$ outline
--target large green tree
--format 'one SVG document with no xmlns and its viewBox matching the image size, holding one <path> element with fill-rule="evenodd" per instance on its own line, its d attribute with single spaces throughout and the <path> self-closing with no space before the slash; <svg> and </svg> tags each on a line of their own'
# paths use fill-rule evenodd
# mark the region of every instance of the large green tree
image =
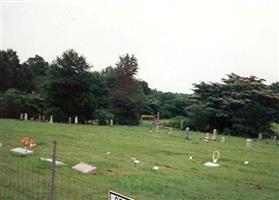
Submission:
<svg viewBox="0 0 279 200">
<path fill-rule="evenodd" d="M 143 108 L 143 92 L 138 80 L 136 80 L 135 76 L 138 70 L 138 63 L 136 58 L 132 55 L 126 54 L 127 55 L 119 57 L 120 61 L 116 65 L 116 74 L 113 87 L 110 90 L 110 106 L 113 113 L 115 117 L 119 124 L 135 125 L 139 123 L 140 115 Z"/>
<path fill-rule="evenodd" d="M 18 57 L 16 52 L 11 49 L 7 49 L 9 50 L 4 50 L 0 51 L 0 92 L 4 92 L 9 89 L 11 88 L 15 88 L 21 90 L 27 91 L 31 91 L 34 89 L 33 80 L 33 75 L 32 71 L 29 67 L 25 65 L 21 65 Z"/>
<path fill-rule="evenodd" d="M 72 49 L 66 51 L 51 64 L 49 70 L 48 77 L 44 84 L 44 92 L 46 99 L 48 110 L 59 110 L 60 116 L 79 116 L 79 119 L 82 121 L 86 119 L 90 119 L 95 109 L 95 99 L 93 93 L 91 83 L 91 75 L 89 71 L 90 67 L 85 58 L 73 50 Z M 64 119 L 60 119 L 61 121 Z"/>
<path fill-rule="evenodd" d="M 196 122 L 204 122 L 203 127 L 208 125 L 208 129 L 216 128 L 222 131 L 224 130 L 234 135 L 252 136 L 256 137 L 259 132 L 271 133 L 271 122 L 278 121 L 279 95 L 273 92 L 270 87 L 264 84 L 264 80 L 254 76 L 248 77 L 242 77 L 235 74 L 231 74 L 226 78 L 222 79 L 223 83 L 205 83 L 195 84 L 193 99 L 196 106 L 188 106 L 187 111 L 189 116 L 196 116 L 191 119 L 194 120 L 193 125 Z"/>
</svg>

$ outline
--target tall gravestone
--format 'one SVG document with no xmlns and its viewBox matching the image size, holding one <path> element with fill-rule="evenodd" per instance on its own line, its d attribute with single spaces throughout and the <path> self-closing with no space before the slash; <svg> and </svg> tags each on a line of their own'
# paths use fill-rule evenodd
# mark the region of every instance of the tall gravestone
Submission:
<svg viewBox="0 0 279 200">
<path fill-rule="evenodd" d="M 70 118 L 69 116 L 69 121 L 68 121 L 71 125 L 72 121 L 71 116 Z"/>
<path fill-rule="evenodd" d="M 28 113 L 24 113 L 24 120 L 28 120 Z"/>
<path fill-rule="evenodd" d="M 24 114 L 22 112 L 20 115 L 20 120 L 23 120 L 24 118 Z"/>
<path fill-rule="evenodd" d="M 110 122 L 110 126 L 113 126 L 113 119 L 111 119 Z"/>
<path fill-rule="evenodd" d="M 51 125 L 53 122 L 53 116 L 51 114 L 49 122 Z"/>
<path fill-rule="evenodd" d="M 216 129 L 213 130 L 212 141 L 216 141 L 217 131 Z"/>
<path fill-rule="evenodd" d="M 42 116 L 40 115 L 39 114 L 39 119 L 37 120 L 41 121 L 42 120 Z"/>
<path fill-rule="evenodd" d="M 78 116 L 75 116 L 75 124 L 78 124 Z"/>
<path fill-rule="evenodd" d="M 260 132 L 258 135 L 258 140 L 262 140 L 262 134 Z"/>
<path fill-rule="evenodd" d="M 189 127 L 186 127 L 185 132 L 185 139 L 187 140 L 191 140 L 190 129 Z"/>
</svg>

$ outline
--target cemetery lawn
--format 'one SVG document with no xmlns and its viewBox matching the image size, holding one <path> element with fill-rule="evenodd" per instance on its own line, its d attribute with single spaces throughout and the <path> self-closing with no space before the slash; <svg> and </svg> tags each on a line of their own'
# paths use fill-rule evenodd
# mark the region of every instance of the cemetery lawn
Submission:
<svg viewBox="0 0 279 200">
<path fill-rule="evenodd" d="M 149 133 L 150 125 L 146 124 L 137 127 L 119 126 L 95 126 L 85 125 L 53 124 L 1 119 L 0 124 L 0 141 L 3 145 L 0 156 L 0 180 L 9 179 L 7 184 L 0 183 L 0 193 L 7 199 L 19 199 L 20 195 L 29 195 L 28 199 L 33 199 L 41 193 L 47 194 L 50 169 L 51 164 L 40 161 L 40 157 L 51 157 L 52 141 L 57 140 L 57 159 L 67 164 L 57 167 L 57 199 L 79 199 L 73 193 L 82 193 L 83 197 L 90 196 L 97 200 L 107 200 L 107 191 L 112 190 L 134 198 L 138 200 L 161 199 L 171 200 L 184 199 L 251 199 L 256 200 L 279 199 L 279 143 L 268 144 L 264 141 L 253 141 L 251 149 L 245 149 L 245 138 L 226 136 L 225 144 L 220 142 L 221 136 L 217 134 L 217 142 L 204 142 L 199 139 L 205 135 L 199 132 L 192 132 L 193 140 L 184 142 L 184 132 L 180 130 L 174 130 L 172 134 L 168 134 L 168 129 L 161 129 L 159 133 Z M 9 149 L 21 146 L 21 139 L 23 135 L 33 138 L 38 146 L 32 156 L 26 157 L 15 155 Z M 84 175 L 70 168 L 81 161 L 97 166 L 98 174 L 94 176 Z M 212 160 L 212 153 L 215 149 L 220 152 L 219 162 L 221 166 L 217 168 L 209 168 L 202 165 L 206 162 Z M 18 170 L 26 174 L 25 178 L 16 176 Z M 137 158 L 140 162 L 136 167 L 131 157 Z M 156 165 L 160 167 L 155 173 L 151 168 Z M 68 196 L 59 196 L 64 191 L 68 191 Z M 274 125 L 275 129 L 279 130 L 279 125 Z M 244 161 L 249 161 L 249 165 L 245 165 Z M 191 161 L 188 156 L 194 157 Z M 112 152 L 108 156 L 106 152 Z M 25 188 L 22 193 L 21 188 Z"/>
</svg>

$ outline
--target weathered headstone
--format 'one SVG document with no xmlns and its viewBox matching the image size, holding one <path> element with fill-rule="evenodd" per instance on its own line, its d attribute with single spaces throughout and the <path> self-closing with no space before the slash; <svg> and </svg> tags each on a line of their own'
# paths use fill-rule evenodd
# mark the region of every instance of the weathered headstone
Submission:
<svg viewBox="0 0 279 200">
<path fill-rule="evenodd" d="M 24 114 L 22 113 L 20 113 L 20 120 L 23 120 L 24 118 Z"/>
<path fill-rule="evenodd" d="M 53 122 L 53 116 L 51 114 L 49 122 L 51 125 Z"/>
<path fill-rule="evenodd" d="M 204 136 L 204 141 L 207 142 L 208 142 L 209 138 L 209 133 L 206 133 L 205 138 Z"/>
<path fill-rule="evenodd" d="M 40 115 L 39 114 L 39 119 L 37 120 L 41 121 L 42 120 L 42 116 Z"/>
<path fill-rule="evenodd" d="M 172 134 L 172 130 L 174 130 L 170 127 L 168 130 L 168 134 Z"/>
<path fill-rule="evenodd" d="M 190 129 L 189 127 L 186 127 L 185 132 L 185 140 L 191 140 Z"/>
<path fill-rule="evenodd" d="M 44 114 L 42 117 L 42 121 L 45 122 L 45 118 L 46 118 Z"/>
<path fill-rule="evenodd" d="M 213 131 L 212 137 L 212 141 L 216 141 L 217 131 L 215 128 Z"/>
<path fill-rule="evenodd" d="M 224 143 L 225 141 L 225 137 L 224 136 L 221 138 L 221 142 Z"/>
<path fill-rule="evenodd" d="M 78 124 L 78 116 L 75 116 L 75 124 Z"/>
<path fill-rule="evenodd" d="M 262 140 L 262 134 L 260 132 L 258 135 L 258 140 Z"/>
<path fill-rule="evenodd" d="M 252 139 L 246 139 L 246 148 L 251 148 L 252 143 Z"/>
<path fill-rule="evenodd" d="M 158 121 L 157 121 L 155 125 L 155 132 L 158 133 L 159 131 L 160 125 Z"/>
<path fill-rule="evenodd" d="M 72 167 L 72 169 L 74 169 L 81 172 L 85 174 L 94 175 L 96 175 L 97 171 L 97 168 L 96 167 L 83 162 L 80 163 Z"/>
<path fill-rule="evenodd" d="M 184 120 L 181 120 L 180 127 L 180 129 L 183 129 L 184 125 Z"/>
<path fill-rule="evenodd" d="M 111 119 L 110 122 L 110 126 L 113 126 L 113 119 Z"/>
<path fill-rule="evenodd" d="M 24 120 L 28 120 L 28 113 L 24 113 Z"/>
<path fill-rule="evenodd" d="M 20 147 L 18 147 L 16 148 L 11 149 L 12 152 L 23 155 L 30 155 L 34 152 Z"/>
<path fill-rule="evenodd" d="M 40 160 L 43 161 L 49 162 L 52 163 L 52 159 L 48 158 L 41 157 Z M 66 164 L 60 161 L 55 160 L 55 165 L 64 165 Z"/>
<path fill-rule="evenodd" d="M 71 125 L 72 121 L 71 116 L 70 118 L 69 116 L 68 123 L 70 123 Z"/>
</svg>

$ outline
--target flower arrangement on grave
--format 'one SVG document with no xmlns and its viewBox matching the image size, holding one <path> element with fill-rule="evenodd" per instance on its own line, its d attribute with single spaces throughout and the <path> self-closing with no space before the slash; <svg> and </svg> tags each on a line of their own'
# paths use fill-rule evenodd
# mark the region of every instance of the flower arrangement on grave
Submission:
<svg viewBox="0 0 279 200">
<path fill-rule="evenodd" d="M 25 149 L 26 150 L 33 151 L 33 149 L 37 146 L 31 137 L 28 142 L 28 138 L 24 136 L 23 136 L 21 141 Z"/>
</svg>

